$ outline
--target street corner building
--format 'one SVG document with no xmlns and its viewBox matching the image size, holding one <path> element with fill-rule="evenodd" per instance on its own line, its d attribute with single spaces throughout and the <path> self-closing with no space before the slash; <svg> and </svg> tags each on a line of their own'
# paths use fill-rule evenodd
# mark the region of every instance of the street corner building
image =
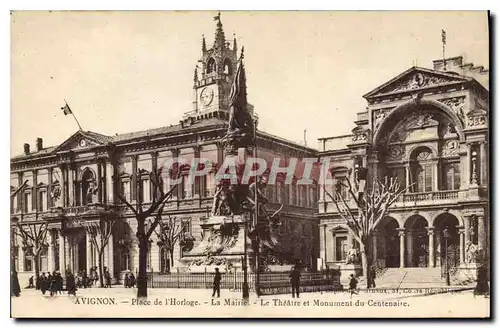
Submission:
<svg viewBox="0 0 500 328">
<path fill-rule="evenodd" d="M 374 178 L 396 177 L 403 188 L 410 187 L 390 207 L 386 215 L 375 227 L 369 254 L 377 271 L 377 287 L 394 286 L 401 282 L 408 287 L 438 286 L 444 282 L 445 269 L 451 276 L 452 284 L 475 280 L 477 266 L 488 262 L 490 253 L 489 168 L 488 150 L 489 136 L 489 71 L 482 66 L 476 66 L 460 57 L 433 60 L 433 68 L 412 67 L 363 96 L 367 102 L 366 110 L 358 113 L 352 134 L 319 139 L 319 156 L 329 162 L 334 179 L 355 179 L 349 172 L 361 167 L 366 168 L 367 189 Z M 325 266 L 339 268 L 347 273 L 343 277 L 361 270 L 358 257 L 359 245 L 340 216 L 326 189 L 320 192 L 317 217 L 320 225 L 321 260 Z M 330 188 L 339 188 L 337 195 L 345 199 L 348 205 L 357 208 L 345 185 L 331 185 Z"/>
<path fill-rule="evenodd" d="M 230 95 L 238 64 L 239 52 L 236 40 L 226 41 L 222 23 L 219 16 L 212 47 L 208 46 L 204 36 L 200 45 L 202 55 L 198 63 L 194 63 L 192 110 L 186 113 L 177 124 L 144 131 L 108 136 L 95 132 L 79 130 L 58 146 L 44 147 L 42 138 L 36 139 L 36 149 L 31 149 L 29 143 L 24 144 L 24 154 L 11 158 L 11 226 L 13 230 L 13 259 L 22 287 L 37 272 L 67 271 L 78 272 L 98 267 L 98 252 L 86 227 L 104 217 L 116 219 L 103 253 L 103 261 L 115 283 L 122 283 L 127 272 L 137 275 L 139 263 L 139 250 L 136 236 L 137 221 L 133 213 L 118 199 L 119 194 L 133 205 L 150 203 L 154 192 L 151 174 L 173 159 L 180 158 L 189 163 L 194 158 L 210 159 L 214 164 L 224 163 L 224 139 L 230 117 Z M 216 164 L 209 174 L 188 180 L 190 166 L 181 165 L 181 182 L 164 208 L 164 225 L 171 233 L 168 242 L 155 233 L 150 236 L 146 269 L 151 274 L 161 274 L 170 272 L 199 273 L 219 267 L 222 272 L 241 272 L 244 252 L 244 238 L 243 229 L 234 232 L 230 240 L 218 240 L 209 219 L 216 187 Z M 266 193 L 268 210 L 274 211 L 283 206 L 280 215 L 281 224 L 276 237 L 286 254 L 266 256 L 262 263 L 270 270 L 286 271 L 298 261 L 306 270 L 315 271 L 319 255 L 319 231 L 316 219 L 318 187 L 314 185 L 299 185 L 295 183 L 302 177 L 295 177 L 291 186 L 281 182 L 267 185 Z M 256 136 L 257 155 L 270 163 L 275 159 L 316 157 L 316 150 L 258 130 Z M 39 243 L 22 239 L 19 229 L 47 235 Z M 170 179 L 163 179 L 163 190 L 170 190 Z M 257 122 L 252 105 L 248 104 L 248 110 Z"/>
</svg>

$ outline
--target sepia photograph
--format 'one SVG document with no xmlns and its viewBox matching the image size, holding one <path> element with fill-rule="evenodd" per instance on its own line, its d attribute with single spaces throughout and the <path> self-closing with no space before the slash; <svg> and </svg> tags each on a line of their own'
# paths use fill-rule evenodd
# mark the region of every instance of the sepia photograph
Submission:
<svg viewBox="0 0 500 328">
<path fill-rule="evenodd" d="M 486 11 L 46 11 L 13 10 L 10 15 L 10 294 L 11 318 L 490 318 L 491 257 L 490 156 L 490 13 Z"/>
</svg>

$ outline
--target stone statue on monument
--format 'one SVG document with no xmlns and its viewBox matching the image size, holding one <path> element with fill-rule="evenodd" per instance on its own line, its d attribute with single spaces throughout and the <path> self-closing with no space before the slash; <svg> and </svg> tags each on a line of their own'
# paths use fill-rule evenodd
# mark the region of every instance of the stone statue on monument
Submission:
<svg viewBox="0 0 500 328">
<path fill-rule="evenodd" d="M 466 255 L 466 262 L 469 263 L 475 263 L 477 258 L 478 251 L 478 247 L 470 241 L 468 241 L 465 249 Z"/>
</svg>

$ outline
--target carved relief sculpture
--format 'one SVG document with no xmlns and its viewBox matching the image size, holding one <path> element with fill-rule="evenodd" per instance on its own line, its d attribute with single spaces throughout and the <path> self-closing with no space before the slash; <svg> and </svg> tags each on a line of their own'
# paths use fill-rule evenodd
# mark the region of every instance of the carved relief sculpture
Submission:
<svg viewBox="0 0 500 328">
<path fill-rule="evenodd" d="M 443 155 L 453 155 L 458 153 L 460 145 L 459 144 L 458 140 L 447 140 L 443 147 L 443 152 L 442 150 Z"/>
<path fill-rule="evenodd" d="M 393 145 L 389 147 L 388 152 L 388 159 L 391 160 L 400 160 L 402 159 L 403 151 L 402 147 L 399 145 Z"/>
<path fill-rule="evenodd" d="M 439 101 L 448 107 L 452 109 L 452 110 L 459 118 L 462 122 L 463 123 L 465 123 L 465 116 L 464 111 L 465 97 L 456 97 L 452 98 L 440 99 Z"/>
</svg>

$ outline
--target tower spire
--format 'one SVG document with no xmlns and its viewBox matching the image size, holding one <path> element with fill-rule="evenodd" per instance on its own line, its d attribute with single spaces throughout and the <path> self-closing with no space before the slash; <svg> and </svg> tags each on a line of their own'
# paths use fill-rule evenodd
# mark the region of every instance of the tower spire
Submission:
<svg viewBox="0 0 500 328">
<path fill-rule="evenodd" d="M 207 48 L 206 47 L 206 43 L 205 38 L 203 33 L 202 36 L 202 51 L 205 52 L 206 52 Z"/>
<path fill-rule="evenodd" d="M 236 37 L 234 32 L 233 34 L 233 51 L 237 51 L 238 47 L 237 46 L 237 42 Z"/>
<path fill-rule="evenodd" d="M 194 77 L 194 82 L 197 82 L 198 80 L 198 76 L 197 67 L 195 67 L 194 71 L 194 75 L 193 79 Z"/>
<path fill-rule="evenodd" d="M 222 26 L 223 28 L 220 17 L 221 16 L 220 11 L 217 16 L 213 17 L 215 18 L 213 19 L 217 21 L 215 36 L 214 48 L 224 48 L 225 42 L 225 36 Z"/>
</svg>

